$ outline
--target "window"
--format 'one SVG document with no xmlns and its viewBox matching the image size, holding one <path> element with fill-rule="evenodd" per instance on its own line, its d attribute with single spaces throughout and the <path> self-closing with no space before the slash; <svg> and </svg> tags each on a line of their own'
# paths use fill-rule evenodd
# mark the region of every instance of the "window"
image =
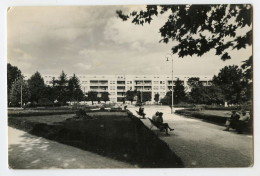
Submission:
<svg viewBox="0 0 260 176">
<path fill-rule="evenodd" d="M 110 95 L 115 95 L 115 92 L 110 92 Z"/>
<path fill-rule="evenodd" d="M 160 81 L 160 84 L 165 84 L 165 81 Z"/>
<path fill-rule="evenodd" d="M 160 89 L 165 89 L 165 86 L 160 86 Z"/>
<path fill-rule="evenodd" d="M 110 89 L 111 90 L 115 90 L 115 86 L 111 86 Z"/>
<path fill-rule="evenodd" d="M 158 86 L 153 86 L 155 87 L 152 89 L 157 90 L 160 88 Z"/>
<path fill-rule="evenodd" d="M 159 81 L 154 81 L 154 84 L 159 84 Z"/>
</svg>

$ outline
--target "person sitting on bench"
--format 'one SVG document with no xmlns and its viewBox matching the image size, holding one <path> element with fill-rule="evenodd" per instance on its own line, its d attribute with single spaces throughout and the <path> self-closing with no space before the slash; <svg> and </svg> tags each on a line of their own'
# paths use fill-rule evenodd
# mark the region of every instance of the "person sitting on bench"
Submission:
<svg viewBox="0 0 260 176">
<path fill-rule="evenodd" d="M 139 115 L 143 117 L 144 119 L 146 114 L 144 112 L 144 107 L 143 109 L 140 105 L 139 111 Z"/>
<path fill-rule="evenodd" d="M 164 130 L 164 129 L 166 130 L 166 134 L 169 135 L 168 130 L 169 129 L 171 131 L 175 130 L 169 126 L 168 123 L 163 123 L 163 116 L 162 118 L 163 113 L 161 112 L 156 112 L 155 115 L 152 116 L 152 120 L 158 125 L 155 126 L 159 127 L 160 131 Z"/>
</svg>

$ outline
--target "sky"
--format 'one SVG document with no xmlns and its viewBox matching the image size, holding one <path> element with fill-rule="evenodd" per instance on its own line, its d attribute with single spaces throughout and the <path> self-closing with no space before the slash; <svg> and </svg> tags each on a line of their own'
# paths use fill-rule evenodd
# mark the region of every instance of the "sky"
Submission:
<svg viewBox="0 0 260 176">
<path fill-rule="evenodd" d="M 116 16 L 116 10 L 121 9 L 124 13 L 144 8 L 144 6 L 54 6 L 50 7 L 12 7 L 8 10 L 7 17 L 7 62 L 19 68 L 23 74 L 27 74 L 31 75 L 37 71 L 43 74 L 60 74 L 62 70 L 67 74 L 73 74 L 80 75 L 87 74 L 92 75 L 96 74 L 101 75 L 128 74 L 171 74 L 171 63 L 166 61 L 166 57 L 168 57 L 174 42 L 166 44 L 159 42 L 161 38 L 159 31 L 160 27 L 164 24 L 167 19 L 167 14 L 154 19 L 150 25 L 148 24 L 141 26 L 132 24 L 131 21 L 124 22 Z M 252 48 L 248 47 L 245 49 L 231 51 L 230 54 L 232 59 L 227 61 L 222 61 L 219 56 L 215 56 L 215 51 L 211 51 L 200 57 L 194 56 L 190 57 L 179 58 L 177 54 L 173 56 L 173 66 L 174 74 L 179 75 L 213 75 L 218 73 L 220 69 L 227 65 L 241 65 L 243 60 L 248 59 L 252 54 Z"/>
</svg>

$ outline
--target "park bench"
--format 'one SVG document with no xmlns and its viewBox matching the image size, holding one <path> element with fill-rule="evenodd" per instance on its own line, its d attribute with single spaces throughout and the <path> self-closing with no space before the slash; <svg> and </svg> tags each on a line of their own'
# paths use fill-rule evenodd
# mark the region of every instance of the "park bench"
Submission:
<svg viewBox="0 0 260 176">
<path fill-rule="evenodd" d="M 151 130 L 153 126 L 157 127 L 161 132 L 167 129 L 163 126 L 157 123 L 153 120 L 149 118 L 148 118 L 151 124 L 150 128 Z"/>
<path fill-rule="evenodd" d="M 138 115 L 142 117 L 142 119 L 146 119 L 145 116 L 146 114 L 145 113 L 141 114 L 140 115 L 139 111 L 136 111 Z"/>
</svg>

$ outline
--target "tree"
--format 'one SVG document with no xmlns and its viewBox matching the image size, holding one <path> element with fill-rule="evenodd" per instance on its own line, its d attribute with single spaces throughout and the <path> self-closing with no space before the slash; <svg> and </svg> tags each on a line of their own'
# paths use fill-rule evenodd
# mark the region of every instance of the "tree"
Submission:
<svg viewBox="0 0 260 176">
<path fill-rule="evenodd" d="M 15 81 L 16 80 L 21 79 L 23 77 L 21 72 L 16 66 L 12 66 L 9 62 L 7 65 L 7 81 L 8 97 L 8 101 L 10 101 L 10 93 L 12 86 Z"/>
<path fill-rule="evenodd" d="M 134 91 L 128 90 L 126 93 L 126 100 L 131 101 L 131 105 L 134 100 L 135 95 L 136 97 L 136 92 Z"/>
<path fill-rule="evenodd" d="M 57 100 L 57 92 L 58 92 L 56 87 L 50 86 L 46 86 L 44 90 L 44 94 L 43 97 L 45 97 L 49 99 L 52 103 L 56 100 Z"/>
<path fill-rule="evenodd" d="M 235 65 L 231 65 L 233 66 L 226 66 L 222 69 L 220 71 L 217 76 L 215 75 L 214 74 L 213 80 L 213 84 L 220 87 L 222 90 L 225 97 L 225 99 L 229 104 L 233 104 L 242 103 L 244 100 L 245 102 L 245 97 L 243 95 L 243 91 L 246 87 L 247 86 L 247 82 L 243 80 L 243 75 L 242 70 Z"/>
<path fill-rule="evenodd" d="M 99 93 L 94 91 L 89 91 L 88 94 L 88 100 L 92 101 L 92 106 L 94 103 L 93 102 L 98 100 L 97 94 Z"/>
<path fill-rule="evenodd" d="M 252 29 L 252 6 L 249 4 L 217 4 L 212 5 L 147 5 L 146 10 L 134 11 L 127 15 L 123 14 L 121 10 L 116 11 L 117 15 L 124 21 L 125 21 L 132 17 L 132 23 L 139 25 L 146 23 L 150 24 L 154 17 L 156 17 L 161 14 L 169 14 L 168 19 L 160 29 L 162 39 L 159 41 L 161 42 L 167 43 L 174 40 L 178 44 L 172 47 L 172 54 L 178 53 L 179 57 L 183 57 L 188 55 L 192 56 L 193 55 L 201 56 L 211 50 L 215 50 L 216 55 L 220 55 L 222 60 L 232 59 L 227 50 L 240 49 L 252 45 L 252 38 L 253 34 Z M 245 31 L 242 35 L 237 33 L 237 29 L 246 29 L 247 26 L 251 29 Z M 229 38 L 229 40 L 225 39 Z"/>
<path fill-rule="evenodd" d="M 247 82 L 246 88 L 244 88 L 243 92 L 245 94 L 241 96 L 247 97 L 246 98 L 247 101 L 252 101 L 253 93 L 253 79 L 252 81 L 253 75 L 253 67 L 252 69 L 253 62 L 253 58 L 252 56 L 247 60 L 242 62 L 244 62 L 241 67 L 243 70 L 244 82 Z"/>
<path fill-rule="evenodd" d="M 22 103 L 26 103 L 29 102 L 30 98 L 30 94 L 29 89 L 27 82 L 22 79 L 19 79 L 15 81 L 12 85 L 10 92 L 10 100 L 12 105 L 19 106 L 17 105 L 21 104 L 21 92 L 22 94 Z"/>
<path fill-rule="evenodd" d="M 102 101 L 106 101 L 104 102 L 107 103 L 105 102 L 110 100 L 109 95 L 109 93 L 107 92 L 103 92 L 101 95 L 101 97 Z"/>
<path fill-rule="evenodd" d="M 66 104 L 66 102 L 70 100 L 69 97 L 68 82 L 67 76 L 63 70 L 61 74 L 62 75 L 60 75 L 58 80 L 56 80 L 56 85 L 57 99 L 60 103 L 65 104 Z"/>
<path fill-rule="evenodd" d="M 177 104 L 181 102 L 186 100 L 186 95 L 185 88 L 183 84 L 183 82 L 178 79 L 177 80 L 175 83 L 174 92 L 174 104 Z"/>
<path fill-rule="evenodd" d="M 31 95 L 30 100 L 32 102 L 38 102 L 39 99 L 44 97 L 45 89 L 44 79 L 43 79 L 38 71 L 34 73 L 30 78 L 29 80 L 28 78 L 28 82 L 29 90 Z"/>
<path fill-rule="evenodd" d="M 199 86 L 192 88 L 191 92 L 189 94 L 189 102 L 197 104 L 209 104 L 207 105 L 216 104 L 223 104 L 224 102 L 224 96 L 221 89 L 217 86 L 216 85 L 212 86 L 205 86 L 199 85 Z"/>
<path fill-rule="evenodd" d="M 143 103 L 141 102 L 151 101 L 152 96 L 151 92 L 143 92 L 137 91 L 137 95 L 138 99 L 137 101 Z"/>
<path fill-rule="evenodd" d="M 159 98 L 160 95 L 158 93 L 154 95 L 154 99 L 157 104 L 158 104 Z"/>
<path fill-rule="evenodd" d="M 70 101 L 78 101 L 83 100 L 84 96 L 83 91 L 82 91 L 80 86 L 80 82 L 76 75 L 74 73 L 73 76 L 69 79 L 68 84 L 68 94 Z"/>
<path fill-rule="evenodd" d="M 199 86 L 200 82 L 199 80 L 201 79 L 198 77 L 192 77 L 188 79 L 187 83 L 189 87 L 189 89 L 195 88 L 195 87 Z"/>
</svg>

